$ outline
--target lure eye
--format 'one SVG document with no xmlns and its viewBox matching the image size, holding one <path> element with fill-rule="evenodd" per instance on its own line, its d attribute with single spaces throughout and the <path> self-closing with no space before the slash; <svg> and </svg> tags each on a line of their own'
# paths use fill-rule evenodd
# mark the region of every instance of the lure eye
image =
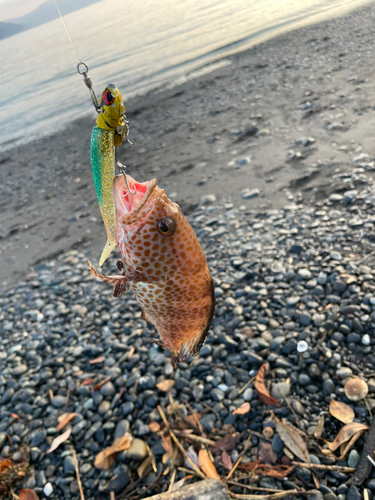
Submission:
<svg viewBox="0 0 375 500">
<path fill-rule="evenodd" d="M 160 234 L 164 236 L 168 237 L 174 234 L 176 230 L 176 224 L 174 220 L 170 218 L 166 217 L 163 217 L 158 223 L 157 227 Z"/>
<path fill-rule="evenodd" d="M 113 95 L 110 91 L 107 91 L 103 93 L 103 100 L 106 105 L 110 105 L 114 103 L 115 97 Z"/>
</svg>

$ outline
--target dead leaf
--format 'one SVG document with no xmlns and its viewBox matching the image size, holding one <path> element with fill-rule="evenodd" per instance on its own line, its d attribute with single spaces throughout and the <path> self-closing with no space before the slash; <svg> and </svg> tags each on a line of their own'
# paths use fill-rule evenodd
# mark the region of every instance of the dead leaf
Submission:
<svg viewBox="0 0 375 500">
<path fill-rule="evenodd" d="M 369 429 L 367 425 L 355 422 L 343 426 L 332 443 L 328 443 L 328 448 L 333 452 L 339 448 L 341 444 L 346 442 L 350 440 L 354 434 Z"/>
<path fill-rule="evenodd" d="M 142 462 L 138 468 L 137 470 L 138 476 L 139 478 L 143 476 L 145 472 L 151 464 L 152 460 L 151 456 L 147 456 Z"/>
<path fill-rule="evenodd" d="M 11 416 L 13 418 L 20 419 L 20 416 L 19 415 L 15 413 L 11 413 L 10 417 Z"/>
<path fill-rule="evenodd" d="M 149 427 L 150 431 L 155 433 L 159 431 L 160 431 L 160 424 L 158 422 L 154 421 L 153 421 L 149 423 Z"/>
<path fill-rule="evenodd" d="M 176 383 L 174 380 L 168 379 L 166 380 L 165 380 L 156 385 L 156 387 L 160 390 L 164 392 L 166 392 L 170 391 L 175 384 Z"/>
<path fill-rule="evenodd" d="M 276 430 L 280 438 L 288 449 L 297 457 L 306 462 L 310 461 L 309 457 L 309 453 L 306 445 L 304 440 L 301 435 L 300 431 L 291 424 L 285 422 L 281 422 L 278 418 L 274 416 L 275 422 Z"/>
<path fill-rule="evenodd" d="M 318 420 L 316 428 L 314 432 L 314 437 L 318 439 L 321 437 L 324 429 L 324 425 L 325 421 L 324 415 L 321 415 Z"/>
<path fill-rule="evenodd" d="M 232 413 L 234 415 L 243 415 L 249 412 L 250 410 L 250 404 L 249 402 L 245 402 L 239 407 L 235 409 Z"/>
<path fill-rule="evenodd" d="M 188 456 L 191 460 L 197 467 L 199 466 L 199 462 L 197 453 L 195 451 L 193 446 L 191 445 L 186 451 L 186 452 Z M 190 463 L 186 460 L 185 461 L 185 466 L 188 468 L 192 469 L 192 467 Z"/>
<path fill-rule="evenodd" d="M 27 488 L 20 490 L 19 494 L 19 500 L 39 500 L 39 499 L 38 495 L 32 490 Z"/>
<path fill-rule="evenodd" d="M 258 461 L 254 462 L 250 462 L 244 463 L 239 464 L 238 468 L 243 470 L 250 471 L 256 471 L 256 475 L 266 475 L 270 477 L 278 478 L 280 479 L 289 476 L 293 471 L 296 467 L 294 465 L 290 466 L 286 465 L 275 465 L 263 464 Z"/>
<path fill-rule="evenodd" d="M 168 434 L 167 436 L 162 436 L 161 443 L 164 450 L 169 456 L 170 457 L 172 456 L 173 452 L 173 448 L 171 438 Z"/>
<path fill-rule="evenodd" d="M 94 390 L 96 391 L 101 389 L 100 388 L 104 385 L 111 379 L 112 375 L 110 375 L 103 380 L 94 386 Z"/>
<path fill-rule="evenodd" d="M 277 459 L 277 455 L 273 449 L 271 443 L 261 442 L 260 442 L 258 446 L 258 456 L 260 460 L 264 463 L 272 465 L 276 463 Z"/>
<path fill-rule="evenodd" d="M 90 360 L 89 359 L 89 363 L 90 365 L 100 363 L 106 360 L 105 356 L 100 356 L 94 359 Z"/>
<path fill-rule="evenodd" d="M 236 434 L 234 435 L 228 434 L 222 438 L 217 441 L 216 440 L 215 446 L 213 446 L 210 450 L 214 455 L 216 452 L 225 450 L 228 451 L 232 451 L 237 445 L 241 439 L 242 437 L 242 433 L 240 434 Z"/>
<path fill-rule="evenodd" d="M 205 475 L 209 478 L 215 479 L 219 479 L 220 481 L 220 477 L 218 474 L 214 464 L 212 463 L 206 450 L 202 449 L 199 452 L 198 456 L 198 460 L 199 466 Z"/>
<path fill-rule="evenodd" d="M 223 464 L 226 469 L 230 471 L 233 467 L 233 463 L 230 456 L 227 451 L 223 450 L 221 459 Z"/>
<path fill-rule="evenodd" d="M 68 423 L 78 415 L 77 413 L 67 413 L 58 417 L 58 425 L 56 426 L 56 430 L 59 431 L 65 427 Z"/>
<path fill-rule="evenodd" d="M 255 379 L 254 386 L 257 391 L 259 400 L 265 404 L 270 405 L 279 406 L 280 402 L 269 394 L 265 386 L 264 380 L 264 376 L 266 368 L 266 364 L 264 363 L 259 370 L 257 374 Z"/>
<path fill-rule="evenodd" d="M 106 470 L 110 468 L 113 463 L 115 463 L 116 458 L 117 454 L 124 450 L 129 449 L 132 443 L 133 439 L 131 433 L 126 433 L 121 437 L 116 439 L 111 446 L 107 447 L 103 451 L 99 452 L 95 459 L 94 466 L 97 468 Z"/>
<path fill-rule="evenodd" d="M 50 453 L 57 449 L 60 445 L 68 439 L 69 439 L 72 429 L 70 426 L 64 433 L 58 436 L 53 440 L 51 445 L 49 449 L 45 452 L 47 453 Z"/>
<path fill-rule="evenodd" d="M 352 436 L 352 437 L 342 451 L 341 456 L 340 454 L 339 460 L 344 460 L 347 454 L 352 447 L 355 443 L 361 436 L 364 431 L 360 431 Z"/>
<path fill-rule="evenodd" d="M 182 478 L 182 479 L 178 481 L 173 484 L 172 491 L 176 491 L 183 487 L 186 480 L 190 479 L 194 477 L 193 475 L 188 475 Z"/>
<path fill-rule="evenodd" d="M 345 424 L 349 424 L 353 422 L 355 414 L 352 408 L 348 405 L 344 403 L 335 400 L 331 400 L 329 407 L 329 413 L 334 417 L 340 421 Z"/>
<path fill-rule="evenodd" d="M 89 385 L 94 383 L 96 381 L 92 378 L 87 378 L 85 379 L 81 382 L 82 387 L 83 386 Z"/>
</svg>

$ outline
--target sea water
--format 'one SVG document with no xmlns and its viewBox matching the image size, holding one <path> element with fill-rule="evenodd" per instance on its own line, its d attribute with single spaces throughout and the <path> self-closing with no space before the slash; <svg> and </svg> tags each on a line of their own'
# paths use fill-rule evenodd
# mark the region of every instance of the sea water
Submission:
<svg viewBox="0 0 375 500">
<path fill-rule="evenodd" d="M 132 95 L 165 84 L 176 85 L 185 78 L 200 74 L 197 67 L 206 72 L 231 62 L 227 60 L 217 61 L 234 52 L 242 50 L 288 30 L 343 14 L 370 2 L 366 0 L 103 0 L 90 6 L 65 16 L 65 22 L 80 56 L 89 66 L 89 72 L 98 98 L 107 83 L 112 82 L 118 86 L 125 100 Z M 0 151 L 51 133 L 89 112 L 94 115 L 89 93 L 76 69 L 76 57 L 60 18 L 0 41 Z"/>
</svg>

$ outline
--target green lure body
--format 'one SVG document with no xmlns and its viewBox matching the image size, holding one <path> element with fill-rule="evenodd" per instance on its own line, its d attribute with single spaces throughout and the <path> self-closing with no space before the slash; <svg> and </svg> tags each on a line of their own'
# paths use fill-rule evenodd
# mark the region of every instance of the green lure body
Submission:
<svg viewBox="0 0 375 500">
<path fill-rule="evenodd" d="M 96 125 L 92 131 L 90 148 L 91 164 L 95 188 L 100 209 L 107 235 L 107 241 L 100 258 L 99 263 L 101 267 L 117 244 L 116 237 L 116 215 L 112 188 L 113 180 L 115 176 L 115 147 L 121 144 L 126 131 L 125 110 L 121 95 L 116 86 L 112 84 L 109 84 L 103 92 L 99 103 L 100 107 L 100 112 L 96 121 Z"/>
</svg>

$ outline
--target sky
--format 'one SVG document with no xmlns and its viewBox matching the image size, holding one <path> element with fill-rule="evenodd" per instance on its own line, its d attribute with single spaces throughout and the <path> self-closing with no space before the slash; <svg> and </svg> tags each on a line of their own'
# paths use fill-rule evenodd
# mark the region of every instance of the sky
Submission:
<svg viewBox="0 0 375 500">
<path fill-rule="evenodd" d="M 22 16 L 34 10 L 41 4 L 45 2 L 45 0 L 0 0 L 0 21 L 4 21 Z"/>
</svg>

